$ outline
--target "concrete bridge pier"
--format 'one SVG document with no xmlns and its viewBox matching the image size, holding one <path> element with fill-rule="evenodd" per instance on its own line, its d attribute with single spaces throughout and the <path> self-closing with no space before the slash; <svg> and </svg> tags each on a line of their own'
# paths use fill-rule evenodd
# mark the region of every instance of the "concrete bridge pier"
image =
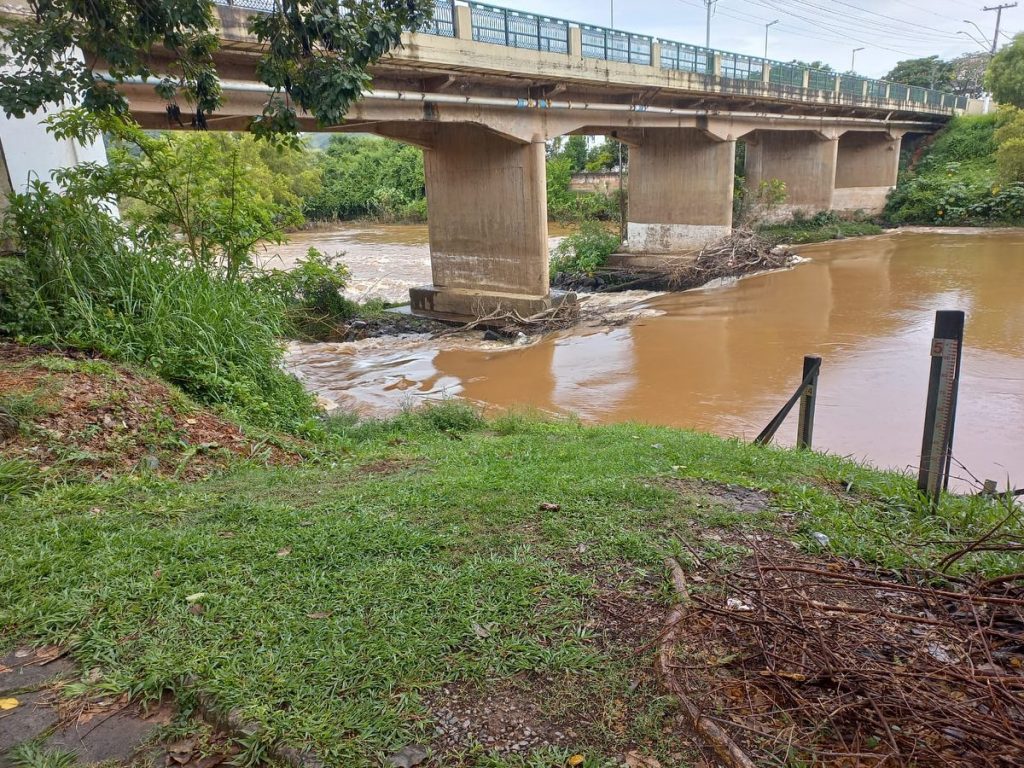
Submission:
<svg viewBox="0 0 1024 768">
<path fill-rule="evenodd" d="M 575 301 L 574 294 L 552 294 L 549 289 L 545 146 L 543 138 L 531 141 L 500 134 L 475 123 L 381 123 L 373 128 L 378 133 L 423 147 L 432 276 L 433 284 L 410 289 L 412 312 L 442 319 L 463 319 L 483 316 L 501 309 L 514 310 L 525 317 L 549 308 L 559 301 Z"/>
<path fill-rule="evenodd" d="M 746 136 L 745 174 L 747 190 L 752 200 L 757 200 L 761 183 L 778 179 L 786 184 L 786 196 L 784 202 L 767 210 L 759 204 L 763 218 L 771 220 L 787 218 L 798 212 L 811 214 L 832 209 L 837 166 L 838 140 L 835 136 L 828 136 L 818 131 L 804 130 L 780 131 L 756 130 Z"/>
<path fill-rule="evenodd" d="M 617 131 L 613 135 L 630 145 L 629 202 L 625 250 L 636 258 L 678 253 L 699 248 L 709 242 L 729 235 L 732 227 L 733 178 L 735 158 L 735 141 L 723 140 L 697 128 L 649 128 Z"/>
<path fill-rule="evenodd" d="M 888 194 L 895 186 L 897 181 L 902 133 L 851 130 L 844 133 L 839 137 L 835 186 L 833 197 L 833 209 L 840 212 L 882 213 Z"/>
</svg>

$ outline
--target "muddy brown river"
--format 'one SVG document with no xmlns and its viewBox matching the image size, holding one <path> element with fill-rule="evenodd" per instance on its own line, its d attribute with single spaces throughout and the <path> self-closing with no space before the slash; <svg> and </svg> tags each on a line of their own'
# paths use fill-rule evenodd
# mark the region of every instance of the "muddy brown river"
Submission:
<svg viewBox="0 0 1024 768">
<path fill-rule="evenodd" d="M 556 414 L 575 414 L 588 423 L 632 421 L 679 426 L 751 440 L 797 386 L 804 354 L 823 356 L 814 447 L 893 469 L 915 467 L 920 448 L 934 311 L 960 308 L 968 313 L 954 454 L 973 475 L 1024 484 L 1024 231 L 902 232 L 806 247 L 800 254 L 810 260 L 788 270 L 750 277 L 735 283 L 678 294 L 625 297 L 656 313 L 623 327 L 563 331 L 524 347 L 482 342 L 478 337 L 434 340 L 420 338 L 378 339 L 352 344 L 293 345 L 287 364 L 328 402 L 380 415 L 423 400 L 457 396 L 491 408 L 529 407 Z M 396 292 L 430 277 L 423 227 L 416 243 L 411 229 L 377 228 L 371 234 L 331 233 L 361 285 L 387 285 Z M 793 443 L 795 413 L 780 432 L 780 442 Z M 323 233 L 304 233 L 303 245 L 324 243 Z"/>
</svg>

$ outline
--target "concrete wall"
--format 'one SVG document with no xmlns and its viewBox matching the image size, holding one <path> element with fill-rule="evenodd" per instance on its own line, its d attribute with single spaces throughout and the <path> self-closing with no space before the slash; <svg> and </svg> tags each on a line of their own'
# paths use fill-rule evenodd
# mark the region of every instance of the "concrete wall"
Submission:
<svg viewBox="0 0 1024 768">
<path fill-rule="evenodd" d="M 674 253 L 698 247 L 728 234 L 731 228 L 735 142 L 714 140 L 697 129 L 649 129 L 619 133 L 620 137 L 631 145 L 629 184 L 629 217 L 627 235 L 627 251 L 639 253 Z"/>
<path fill-rule="evenodd" d="M 887 196 L 897 183 L 901 138 L 885 132 L 849 131 L 840 136 L 838 145 L 835 188 L 832 205 L 833 210 L 844 212 L 862 211 L 868 213 L 880 213 L 884 208 Z"/>
<path fill-rule="evenodd" d="M 619 180 L 619 173 L 615 171 L 596 173 L 577 173 L 572 176 L 570 182 L 570 189 L 574 191 L 587 192 L 598 192 L 609 194 L 618 190 L 620 185 Z"/>
<path fill-rule="evenodd" d="M 838 140 L 824 138 L 816 131 L 767 131 L 757 130 L 747 137 L 745 168 L 746 184 L 752 195 L 756 195 L 761 181 L 779 179 L 786 183 L 786 201 L 775 210 L 776 215 L 790 215 L 798 210 L 811 213 L 831 209 L 836 176 Z"/>
</svg>

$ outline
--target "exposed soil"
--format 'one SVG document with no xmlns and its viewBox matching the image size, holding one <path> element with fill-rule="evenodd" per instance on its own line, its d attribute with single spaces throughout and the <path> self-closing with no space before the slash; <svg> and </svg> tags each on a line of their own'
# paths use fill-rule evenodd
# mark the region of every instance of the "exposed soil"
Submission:
<svg viewBox="0 0 1024 768">
<path fill-rule="evenodd" d="M 129 472 L 145 471 L 158 475 L 197 479 L 240 459 L 254 459 L 271 464 L 297 463 L 300 454 L 287 450 L 265 435 L 248 434 L 243 428 L 197 405 L 159 381 L 126 368 L 80 354 L 62 354 L 10 344 L 0 344 L 0 404 L 20 420 L 19 432 L 0 446 L 4 458 L 25 458 L 44 470 L 106 478 Z"/>
</svg>

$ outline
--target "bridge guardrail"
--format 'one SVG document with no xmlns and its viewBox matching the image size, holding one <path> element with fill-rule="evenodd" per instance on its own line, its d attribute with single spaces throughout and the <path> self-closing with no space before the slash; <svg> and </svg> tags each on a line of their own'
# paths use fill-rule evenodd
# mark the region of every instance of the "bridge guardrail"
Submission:
<svg viewBox="0 0 1024 768">
<path fill-rule="evenodd" d="M 579 29 L 581 56 L 588 58 L 650 66 L 702 75 L 733 92 L 750 93 L 752 83 L 763 83 L 762 93 L 799 97 L 814 92 L 826 101 L 846 104 L 891 107 L 894 102 L 922 107 L 928 110 L 950 111 L 967 107 L 968 97 L 925 88 L 863 77 L 852 72 L 841 73 L 807 67 L 795 62 L 781 62 L 622 31 L 470 1 L 464 4 L 469 8 L 472 40 L 516 48 L 564 54 L 570 53 L 572 29 Z M 434 0 L 434 18 L 419 31 L 443 37 L 458 37 L 456 0 Z M 217 4 L 237 7 L 257 12 L 271 12 L 276 0 L 213 0 Z"/>
</svg>

